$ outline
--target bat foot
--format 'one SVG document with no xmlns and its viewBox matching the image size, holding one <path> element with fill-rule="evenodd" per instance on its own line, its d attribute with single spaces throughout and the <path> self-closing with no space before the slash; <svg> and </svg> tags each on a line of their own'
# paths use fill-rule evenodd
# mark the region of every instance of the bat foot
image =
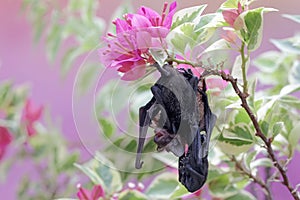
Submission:
<svg viewBox="0 0 300 200">
<path fill-rule="evenodd" d="M 141 162 L 136 162 L 135 167 L 137 169 L 141 169 L 144 162 L 143 161 Z"/>
</svg>

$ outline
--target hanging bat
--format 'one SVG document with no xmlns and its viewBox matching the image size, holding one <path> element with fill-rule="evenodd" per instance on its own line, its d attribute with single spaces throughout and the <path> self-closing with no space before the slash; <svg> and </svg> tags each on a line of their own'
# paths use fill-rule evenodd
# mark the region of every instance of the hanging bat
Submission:
<svg viewBox="0 0 300 200">
<path fill-rule="evenodd" d="M 153 128 L 155 133 L 154 140 L 158 147 L 158 151 L 166 150 L 170 151 L 179 157 L 179 181 L 186 186 L 189 191 L 193 191 L 198 185 L 198 189 L 202 186 L 206 179 L 208 166 L 207 159 L 208 145 L 212 128 L 214 126 L 215 116 L 211 114 L 207 101 L 205 90 L 198 86 L 199 79 L 192 74 L 191 70 L 178 70 L 167 64 L 162 67 L 156 66 L 162 75 L 157 82 L 151 88 L 153 95 L 152 99 L 144 106 L 140 108 L 139 112 L 140 118 L 139 141 L 135 166 L 138 170 L 142 166 L 141 155 L 147 132 L 149 126 Z M 200 172 L 198 164 L 203 164 Z M 186 145 L 189 146 L 187 153 L 185 150 Z M 210 119 L 206 125 L 205 118 Z M 194 178 L 193 172 L 196 174 Z M 201 133 L 206 133 L 201 135 Z"/>
</svg>

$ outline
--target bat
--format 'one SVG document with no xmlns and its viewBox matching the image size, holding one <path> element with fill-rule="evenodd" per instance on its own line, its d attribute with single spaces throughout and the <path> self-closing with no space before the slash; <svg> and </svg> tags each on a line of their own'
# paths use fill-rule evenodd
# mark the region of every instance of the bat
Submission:
<svg viewBox="0 0 300 200">
<path fill-rule="evenodd" d="M 214 125 L 216 118 L 211 112 L 207 100 L 205 82 L 199 87 L 199 79 L 189 70 L 182 69 L 178 70 L 171 65 L 167 64 L 163 66 L 156 65 L 161 75 L 157 82 L 150 88 L 153 95 L 152 99 L 144 106 L 139 109 L 139 139 L 135 167 L 138 169 L 142 167 L 141 156 L 147 132 L 148 127 L 154 128 L 154 141 L 157 145 L 157 151 L 165 150 L 170 151 L 179 158 L 179 181 L 190 191 L 195 191 L 196 188 L 201 188 L 205 181 L 207 176 L 208 166 L 207 158 L 209 141 L 212 129 Z M 184 150 L 187 145 L 188 147 L 187 151 Z"/>
</svg>

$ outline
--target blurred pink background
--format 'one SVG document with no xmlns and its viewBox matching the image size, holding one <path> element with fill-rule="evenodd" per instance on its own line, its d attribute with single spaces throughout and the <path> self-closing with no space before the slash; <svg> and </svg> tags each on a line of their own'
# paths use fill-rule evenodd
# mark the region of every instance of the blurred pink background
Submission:
<svg viewBox="0 0 300 200">
<path fill-rule="evenodd" d="M 24 15 L 20 10 L 21 0 L 0 0 L 0 81 L 8 79 L 13 80 L 15 84 L 29 83 L 32 89 L 30 95 L 35 104 L 40 105 L 46 105 L 50 110 L 53 118 L 61 122 L 62 129 L 68 139 L 69 140 L 79 144 L 79 139 L 75 127 L 72 112 L 72 91 L 76 73 L 78 66 L 74 68 L 65 79 L 61 78 L 59 66 L 59 60 L 53 64 L 49 64 L 46 57 L 44 42 L 33 45 L 33 35 L 31 26 Z M 300 30 L 300 25 L 280 16 L 285 13 L 292 14 L 299 14 L 300 0 L 291 0 L 287 1 L 277 0 L 256 1 L 255 6 L 262 5 L 266 7 L 274 7 L 281 11 L 268 14 L 266 14 L 265 20 L 264 39 L 261 47 L 253 54 L 254 56 L 267 50 L 275 49 L 273 45 L 269 42 L 269 38 L 282 38 L 291 36 L 296 32 Z M 7 177 L 7 179 L 4 183 L 0 183 L 0 199 L 4 199 L 9 200 L 16 199 L 16 188 L 22 174 L 31 169 L 19 165 L 13 167 Z M 178 1 L 178 9 L 189 6 L 209 3 L 206 12 L 215 11 L 223 1 L 217 0 L 213 1 L 209 0 L 204 1 L 194 0 L 184 1 Z M 100 3 L 102 6 L 99 15 L 107 20 L 120 2 L 119 1 L 101 0 Z M 289 167 L 289 174 L 293 185 L 300 182 L 299 169 L 299 165 L 300 161 L 298 152 L 297 158 L 292 161 Z M 163 1 L 159 1 L 139 0 L 134 2 L 135 9 L 141 5 L 149 6 L 160 12 Z M 288 195 L 286 189 L 278 184 L 274 184 L 274 196 L 276 200 L 287 199 Z M 88 156 L 87 152 L 83 150 L 83 156 Z M 74 192 L 77 190 L 74 185 Z M 86 120 L 83 115 L 82 120 Z M 85 129 L 89 130 L 88 125 Z"/>
</svg>

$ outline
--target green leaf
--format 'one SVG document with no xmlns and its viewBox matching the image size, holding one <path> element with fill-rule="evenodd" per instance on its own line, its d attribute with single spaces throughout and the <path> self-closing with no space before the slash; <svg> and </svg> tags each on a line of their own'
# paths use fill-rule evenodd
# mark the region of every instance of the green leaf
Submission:
<svg viewBox="0 0 300 200">
<path fill-rule="evenodd" d="M 156 177 L 151 183 L 147 189 L 145 193 L 148 196 L 152 199 L 169 199 L 175 191 L 177 189 L 179 182 L 178 184 L 177 176 L 176 176 L 172 173 L 163 173 Z"/>
<path fill-rule="evenodd" d="M 218 138 L 219 143 L 218 144 L 218 145 L 224 153 L 226 153 L 232 155 L 239 155 L 239 154 L 247 151 L 252 147 L 254 140 L 251 132 L 252 132 L 250 128 L 247 124 L 243 123 L 238 123 L 240 124 L 236 124 L 229 126 L 231 127 L 227 129 L 223 129 L 222 132 Z"/>
<path fill-rule="evenodd" d="M 207 181 L 206 179 L 207 183 L 212 182 L 210 181 L 217 179 L 221 174 L 222 176 L 222 172 L 218 169 L 209 169 L 208 174 Z"/>
<path fill-rule="evenodd" d="M 247 30 L 247 34 L 248 32 L 246 43 L 247 41 L 247 47 L 249 51 L 253 51 L 257 49 L 260 45 L 262 38 L 262 32 L 263 20 L 262 16 L 263 8 L 259 8 L 247 12 L 245 16 L 244 15 L 244 20 Z"/>
<path fill-rule="evenodd" d="M 282 88 L 279 95 L 275 95 L 270 98 L 271 100 L 266 103 L 262 106 L 260 108 L 257 112 L 258 119 L 259 121 L 263 119 L 269 111 L 273 109 L 275 103 L 283 97 L 290 94 L 300 90 L 300 84 L 289 84 L 291 85 L 287 85 Z"/>
<path fill-rule="evenodd" d="M 250 170 L 251 170 L 250 166 L 251 162 L 255 159 L 259 152 L 257 151 L 253 151 L 249 153 L 246 153 L 245 155 L 244 164 L 247 169 Z"/>
<path fill-rule="evenodd" d="M 59 164 L 58 169 L 58 171 L 63 172 L 64 172 L 73 168 L 74 167 L 74 163 L 77 162 L 78 158 L 79 158 L 79 154 L 77 153 L 73 153 L 70 155 L 68 155 L 68 157 L 64 159 L 65 160 L 61 163 L 57 163 Z"/>
<path fill-rule="evenodd" d="M 281 89 L 279 96 L 280 97 L 282 97 L 286 95 L 291 94 L 300 90 L 300 83 L 298 84 L 293 84 L 287 85 Z"/>
<path fill-rule="evenodd" d="M 199 5 L 201 6 L 197 6 L 186 8 L 185 8 L 176 12 L 173 17 L 172 21 L 172 25 L 171 30 L 183 24 L 188 22 L 188 23 L 192 22 L 197 24 L 199 22 L 200 18 L 200 17 L 202 13 L 206 7 L 208 5 Z"/>
<path fill-rule="evenodd" d="M 166 60 L 168 56 L 166 52 L 164 51 L 166 50 L 160 49 L 150 48 L 149 51 L 153 58 L 159 65 L 159 66 L 163 66 L 164 65 Z"/>
<path fill-rule="evenodd" d="M 197 40 L 198 45 L 200 45 L 208 41 L 214 34 L 217 29 L 218 25 L 220 22 L 221 21 L 219 16 L 217 13 L 213 13 L 211 14 L 207 14 L 200 17 L 200 22 L 197 24 L 195 24 L 194 32 L 198 35 L 196 40 Z"/>
<path fill-rule="evenodd" d="M 250 193 L 246 191 L 242 191 L 238 193 L 225 199 L 226 200 L 256 200 L 256 198 Z"/>
<path fill-rule="evenodd" d="M 94 184 L 98 184 L 102 185 L 105 189 L 106 192 L 110 194 L 114 193 L 115 191 L 119 191 L 122 187 L 121 177 L 119 172 L 118 172 L 110 161 L 101 154 L 98 152 L 96 152 L 95 159 L 92 159 L 82 165 L 78 164 L 74 165 L 78 168 L 88 176 Z"/>
<path fill-rule="evenodd" d="M 110 138 L 111 138 L 111 137 L 115 131 L 115 127 L 111 121 L 112 120 L 108 120 L 107 118 L 100 118 L 99 121 L 100 124 L 104 135 L 106 136 L 104 137 Z"/>
<path fill-rule="evenodd" d="M 132 190 L 128 189 L 123 191 L 119 194 L 118 199 L 121 200 L 146 200 L 148 199 L 147 196 L 140 192 L 136 190 Z"/>
<path fill-rule="evenodd" d="M 300 15 L 295 15 L 283 14 L 282 16 L 286 18 L 290 19 L 298 23 L 300 23 Z"/>
<path fill-rule="evenodd" d="M 156 144 L 152 138 L 151 140 L 149 140 L 147 144 L 145 146 L 143 150 L 144 153 L 155 152 L 156 150 L 157 145 Z"/>
<path fill-rule="evenodd" d="M 97 79 L 99 76 L 103 71 L 103 69 L 101 69 L 98 63 L 85 63 L 81 69 L 80 70 L 77 77 L 78 85 L 78 90 L 74 91 L 77 92 L 78 92 L 79 95 L 83 95 L 83 93 L 88 91 L 88 89 L 93 89 L 91 88 L 96 87 L 96 83 Z"/>
<path fill-rule="evenodd" d="M 94 184 L 99 184 L 103 186 L 104 185 L 104 181 L 101 178 L 96 172 L 95 170 L 94 172 L 94 169 L 86 165 L 82 165 L 75 163 L 74 166 L 81 170 L 85 175 L 87 175 Z"/>
<path fill-rule="evenodd" d="M 135 153 L 137 147 L 137 143 L 136 140 L 131 140 L 126 146 L 124 149 L 127 151 L 134 153 Z"/>
<path fill-rule="evenodd" d="M 194 46 L 198 44 L 196 40 L 197 40 L 198 35 L 196 34 L 194 30 L 195 24 L 191 23 L 185 23 L 183 24 L 182 24 L 171 31 L 169 33 L 166 38 L 168 44 L 183 55 L 185 55 L 185 53 L 188 49 L 188 48 L 192 49 Z"/>
<path fill-rule="evenodd" d="M 289 144 L 291 149 L 290 148 L 290 152 L 293 152 L 298 145 L 299 145 L 300 133 L 300 122 L 298 122 L 293 128 L 290 133 L 288 137 Z"/>
<path fill-rule="evenodd" d="M 300 53 L 300 46 L 299 39 L 300 41 L 300 36 L 296 36 L 294 37 L 293 37 L 285 39 L 281 39 L 275 40 L 276 39 L 271 39 L 271 42 L 279 49 L 283 52 L 297 54 L 299 55 Z"/>
<path fill-rule="evenodd" d="M 218 139 L 221 141 L 229 142 L 230 143 L 239 146 L 247 144 L 252 144 L 253 142 L 253 137 L 251 133 L 251 130 L 247 124 L 243 123 L 238 123 L 240 124 L 236 124 L 229 126 L 231 127 L 227 129 L 223 129 L 221 136 L 223 136 Z"/>
<path fill-rule="evenodd" d="M 6 109 L 7 105 L 6 99 L 7 100 L 9 98 L 10 94 L 9 92 L 12 90 L 12 83 L 9 81 L 4 81 L 6 82 L 2 82 L 0 86 L 0 107 L 3 107 L 3 109 Z"/>
<path fill-rule="evenodd" d="M 268 137 L 269 127 L 269 123 L 265 121 L 261 121 L 263 122 L 260 122 L 260 126 L 264 135 L 267 137 Z"/>
<path fill-rule="evenodd" d="M 230 50 L 231 48 L 229 41 L 228 43 L 225 39 L 221 39 L 219 40 L 218 40 L 205 49 L 200 55 L 201 55 L 213 52 L 213 51 L 222 50 Z"/>
<path fill-rule="evenodd" d="M 289 106 L 300 110 L 300 99 L 296 97 L 289 95 L 281 97 L 280 101 L 281 103 Z"/>
<path fill-rule="evenodd" d="M 73 63 L 77 57 L 83 53 L 82 49 L 81 49 L 78 47 L 73 47 L 69 49 L 68 49 L 63 56 L 61 63 L 61 67 L 62 73 L 64 76 L 68 73 L 71 68 Z"/>
<path fill-rule="evenodd" d="M 243 41 L 246 42 L 248 51 L 253 51 L 257 49 L 260 45 L 262 40 L 263 20 L 263 13 L 265 12 L 276 11 L 276 9 L 260 7 L 252 10 L 249 10 L 243 13 L 238 17 L 236 21 L 243 21 L 244 26 L 242 34 L 243 38 Z"/>
<path fill-rule="evenodd" d="M 260 71 L 268 73 L 274 72 L 279 66 L 279 61 L 282 56 L 280 52 L 274 51 L 268 51 L 258 56 L 253 62 L 253 64 L 258 67 Z"/>
<path fill-rule="evenodd" d="M 290 72 L 289 73 L 289 83 L 292 84 L 300 84 L 300 62 L 296 60 L 294 63 L 292 68 Z"/>
<path fill-rule="evenodd" d="M 210 192 L 215 196 L 225 198 L 231 196 L 237 192 L 237 189 L 232 186 L 231 181 L 229 177 L 229 174 L 221 174 L 221 175 L 214 179 L 209 182 L 208 184 Z"/>
<path fill-rule="evenodd" d="M 166 152 L 162 152 L 158 153 L 153 153 L 152 156 L 156 159 L 162 162 L 168 166 L 170 166 L 176 169 L 178 168 L 178 158 L 173 154 Z"/>
<path fill-rule="evenodd" d="M 51 17 L 51 23 L 49 27 L 49 29 L 47 33 L 46 42 L 47 53 L 48 59 L 53 62 L 58 52 L 62 39 L 63 26 L 61 26 L 58 22 L 60 15 L 61 14 L 57 11 L 53 11 Z"/>
<path fill-rule="evenodd" d="M 195 29 L 196 32 L 202 31 L 200 30 L 202 29 L 215 28 L 217 27 L 211 25 L 217 23 L 216 20 L 219 21 L 217 17 L 218 15 L 218 13 L 210 13 L 208 14 L 202 15 L 200 18 L 200 20 L 198 24 L 196 24 Z"/>
<path fill-rule="evenodd" d="M 96 152 L 96 156 L 94 157 L 99 161 L 97 162 L 101 162 L 102 167 L 103 170 L 105 165 L 106 170 L 112 175 L 107 176 L 109 175 L 99 168 L 98 169 L 97 171 L 103 176 L 101 177 L 106 177 L 108 178 L 104 178 L 106 187 L 107 186 L 109 186 L 110 191 L 118 191 L 122 188 L 122 184 L 120 174 L 116 169 L 112 162 L 111 162 L 99 152 Z"/>
<path fill-rule="evenodd" d="M 238 2 L 241 2 L 238 0 L 228 0 L 222 4 L 220 8 L 221 9 L 236 9 L 238 6 Z"/>
<path fill-rule="evenodd" d="M 241 109 L 238 109 L 236 110 L 237 114 L 235 116 L 234 121 L 235 119 L 235 124 L 243 123 L 248 124 L 250 123 L 250 119 L 246 111 L 245 110 L 240 108 Z"/>
<path fill-rule="evenodd" d="M 271 159 L 267 158 L 259 158 L 261 159 L 257 159 L 250 163 L 250 167 L 251 169 L 255 169 L 255 168 L 263 166 L 264 167 L 273 167 L 273 163 Z"/>
<path fill-rule="evenodd" d="M 242 62 L 241 55 L 240 55 L 236 57 L 234 64 L 232 68 L 232 72 L 231 73 L 233 77 L 239 79 L 237 80 L 241 81 L 243 80 L 242 69 Z M 248 70 L 250 65 L 250 58 L 249 58 L 246 63 L 245 66 L 246 70 L 246 74 Z"/>
<path fill-rule="evenodd" d="M 185 195 L 190 194 L 190 192 L 181 184 L 179 184 L 172 196 L 171 195 L 170 199 L 178 199 L 184 196 Z"/>
<path fill-rule="evenodd" d="M 277 122 L 273 125 L 272 136 L 275 137 L 284 130 L 285 126 L 283 122 Z"/>
</svg>

